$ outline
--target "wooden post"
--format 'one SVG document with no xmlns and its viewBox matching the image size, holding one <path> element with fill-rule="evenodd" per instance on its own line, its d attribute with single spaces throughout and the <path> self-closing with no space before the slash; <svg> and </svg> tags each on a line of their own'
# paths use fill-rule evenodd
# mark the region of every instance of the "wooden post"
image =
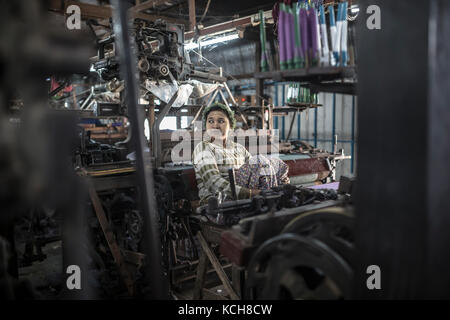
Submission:
<svg viewBox="0 0 450 320">
<path fill-rule="evenodd" d="M 225 289 L 229 295 L 232 300 L 239 300 L 238 296 L 235 292 L 230 282 L 219 261 L 210 248 L 208 244 L 201 233 L 202 232 L 198 232 L 197 237 L 203 250 L 203 256 L 205 253 L 210 262 L 213 266 L 215 270 Z"/>
<path fill-rule="evenodd" d="M 198 300 L 202 299 L 202 294 L 205 281 L 206 272 L 208 264 L 208 260 L 206 254 L 202 251 L 200 255 L 199 262 L 197 268 L 197 277 L 195 283 L 193 295 L 193 300 Z"/>
<path fill-rule="evenodd" d="M 243 267 L 239 267 L 233 264 L 232 267 L 232 284 L 235 291 L 242 301 L 243 297 L 243 294 L 245 269 Z"/>
<path fill-rule="evenodd" d="M 195 0 L 188 0 L 189 2 L 189 29 L 190 31 L 194 31 L 195 30 L 196 22 L 196 13 L 195 4 Z"/>
</svg>

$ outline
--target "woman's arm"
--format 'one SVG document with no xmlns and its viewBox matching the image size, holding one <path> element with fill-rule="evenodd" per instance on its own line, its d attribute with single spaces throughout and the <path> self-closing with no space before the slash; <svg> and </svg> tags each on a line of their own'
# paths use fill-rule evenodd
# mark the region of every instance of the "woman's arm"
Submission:
<svg viewBox="0 0 450 320">
<path fill-rule="evenodd" d="M 230 184 L 228 180 L 222 177 L 218 168 L 216 160 L 214 155 L 208 147 L 202 142 L 194 149 L 193 157 L 193 161 L 195 172 L 200 176 L 205 187 L 212 193 L 220 192 L 226 194 L 230 198 L 232 198 L 232 194 Z M 236 192 L 239 199 L 244 199 L 250 197 L 250 190 L 246 188 L 242 187 L 236 185 Z"/>
</svg>

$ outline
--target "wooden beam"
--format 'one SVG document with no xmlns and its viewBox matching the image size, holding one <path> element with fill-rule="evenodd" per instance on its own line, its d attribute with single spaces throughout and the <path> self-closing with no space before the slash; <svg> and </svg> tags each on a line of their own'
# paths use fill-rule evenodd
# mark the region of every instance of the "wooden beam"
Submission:
<svg viewBox="0 0 450 320">
<path fill-rule="evenodd" d="M 71 5 L 75 5 L 79 6 L 81 13 L 82 18 L 93 18 L 106 19 L 112 17 L 112 8 L 109 6 L 101 6 L 83 3 L 77 1 L 67 0 L 63 1 L 55 0 L 49 0 L 49 10 L 64 14 L 66 13 L 67 7 Z"/>
<path fill-rule="evenodd" d="M 198 300 L 202 299 L 203 288 L 205 282 L 205 278 L 207 271 L 208 262 L 206 254 L 202 251 L 199 259 L 199 263 L 197 267 L 197 275 L 194 288 L 193 294 L 193 298 L 194 300 Z"/>
<path fill-rule="evenodd" d="M 203 254 L 207 254 L 206 255 L 213 266 L 215 270 L 225 289 L 229 295 L 232 300 L 239 300 L 238 296 L 235 292 L 230 282 L 219 261 L 215 255 L 210 248 L 208 244 L 200 231 L 197 233 L 197 237 L 200 243 L 203 250 Z"/>
<path fill-rule="evenodd" d="M 150 0 L 145 2 L 144 2 L 133 7 L 134 10 L 138 12 L 141 11 L 152 8 L 154 8 L 163 4 L 167 4 L 166 3 L 169 5 L 173 3 L 169 0 Z"/>
<path fill-rule="evenodd" d="M 220 32 L 224 32 L 228 30 L 232 30 L 237 28 L 240 27 L 244 27 L 250 25 L 252 21 L 250 16 L 242 18 L 241 18 L 214 25 L 207 27 L 204 28 L 199 31 L 200 35 L 200 36 L 209 35 Z M 185 39 L 188 40 L 193 38 L 195 34 L 193 31 L 190 31 L 185 33 Z"/>
<path fill-rule="evenodd" d="M 80 7 L 81 14 L 82 18 L 87 19 L 108 19 L 112 17 L 112 6 L 101 6 L 82 3 L 78 1 L 70 0 L 61 1 L 57 0 L 49 0 L 49 10 L 57 12 L 63 14 L 65 14 L 67 7 L 71 5 L 76 5 Z M 155 21 L 159 19 L 163 20 L 169 23 L 180 24 L 187 25 L 188 21 L 157 15 L 152 15 L 139 12 L 135 11 L 136 6 L 131 8 L 131 14 L 133 18 L 137 18 L 149 21 Z M 147 2 L 143 3 L 146 4 Z"/>
<path fill-rule="evenodd" d="M 195 30 L 196 22 L 196 13 L 195 0 L 188 0 L 189 4 L 189 29 L 190 31 L 194 31 Z"/>
<path fill-rule="evenodd" d="M 130 296 L 134 296 L 134 287 L 133 280 L 124 262 L 121 250 L 112 231 L 112 229 L 97 193 L 92 184 L 89 188 L 89 193 L 92 204 L 98 220 L 114 260 L 114 261 L 118 268 L 122 278 L 129 292 Z"/>
<path fill-rule="evenodd" d="M 174 18 L 157 15 L 148 14 L 140 12 L 133 12 L 132 14 L 133 18 L 137 18 L 149 21 L 155 21 L 159 19 L 166 21 L 168 23 L 186 25 L 188 24 L 188 21 Z"/>
</svg>

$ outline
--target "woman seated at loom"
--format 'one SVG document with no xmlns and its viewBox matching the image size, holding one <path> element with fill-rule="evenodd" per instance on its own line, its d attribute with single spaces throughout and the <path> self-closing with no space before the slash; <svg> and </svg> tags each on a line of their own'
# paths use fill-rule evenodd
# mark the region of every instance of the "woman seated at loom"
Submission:
<svg viewBox="0 0 450 320">
<path fill-rule="evenodd" d="M 199 192 L 200 204 L 206 204 L 210 197 L 215 196 L 221 201 L 232 200 L 233 196 L 230 184 L 228 170 L 233 167 L 235 173 L 236 195 L 238 199 L 250 198 L 264 190 L 283 184 L 289 184 L 288 167 L 284 162 L 277 158 L 271 158 L 260 155 L 252 157 L 243 145 L 232 141 L 231 130 L 235 128 L 236 120 L 233 112 L 227 105 L 216 103 L 208 107 L 203 112 L 203 121 L 206 127 L 206 133 L 202 142 L 195 147 L 193 154 L 193 161 Z"/>
</svg>

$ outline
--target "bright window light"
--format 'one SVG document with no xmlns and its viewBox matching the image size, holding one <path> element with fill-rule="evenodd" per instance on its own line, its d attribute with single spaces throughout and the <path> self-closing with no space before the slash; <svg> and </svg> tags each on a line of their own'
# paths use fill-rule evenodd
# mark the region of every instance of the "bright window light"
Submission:
<svg viewBox="0 0 450 320">
<path fill-rule="evenodd" d="M 160 126 L 160 130 L 177 130 L 176 125 L 177 125 L 176 121 L 176 117 L 170 116 L 169 117 L 165 117 L 162 121 Z M 144 134 L 148 141 L 150 138 L 150 128 L 148 119 L 144 119 Z M 188 125 L 187 117 L 186 116 L 181 118 L 181 122 L 182 126 L 187 127 Z"/>
<path fill-rule="evenodd" d="M 185 128 L 188 127 L 188 117 L 186 116 L 182 116 L 181 119 L 181 128 Z"/>
<path fill-rule="evenodd" d="M 359 11 L 359 6 L 355 5 L 352 5 L 350 8 L 351 12 L 354 13 L 358 13 Z"/>
<path fill-rule="evenodd" d="M 233 34 L 222 37 L 220 37 L 213 39 L 201 42 L 200 41 L 200 45 L 201 47 L 224 42 L 232 40 L 239 38 L 239 35 L 237 34 Z M 189 43 L 185 45 L 185 49 L 188 50 L 194 49 L 198 47 L 198 44 L 196 43 Z"/>
<path fill-rule="evenodd" d="M 148 119 L 145 119 L 144 124 L 144 134 L 147 139 L 148 142 L 150 138 L 150 128 Z"/>
<path fill-rule="evenodd" d="M 177 124 L 176 121 L 176 117 L 172 116 L 168 116 L 170 117 L 165 117 L 162 121 L 160 126 L 160 130 L 174 130 L 178 129 L 176 127 Z"/>
</svg>

